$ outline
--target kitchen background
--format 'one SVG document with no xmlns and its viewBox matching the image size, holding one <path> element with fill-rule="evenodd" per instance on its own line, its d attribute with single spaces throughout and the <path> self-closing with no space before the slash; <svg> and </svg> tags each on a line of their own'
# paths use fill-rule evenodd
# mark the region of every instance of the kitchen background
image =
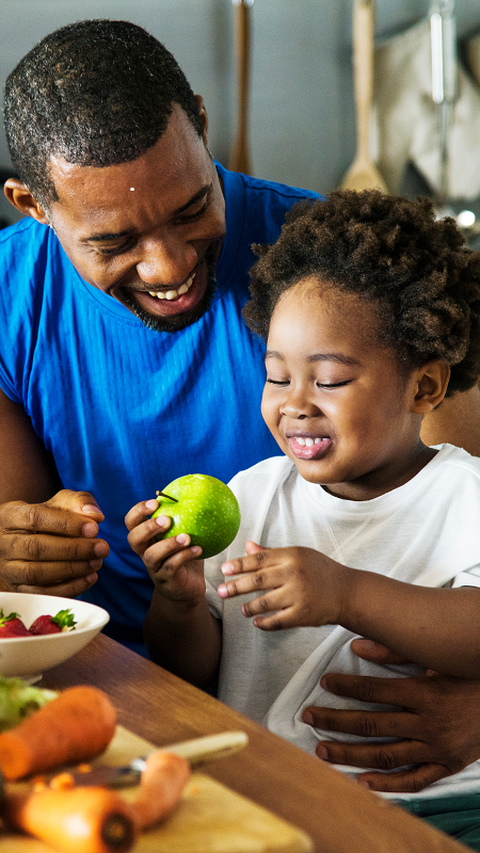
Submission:
<svg viewBox="0 0 480 853">
<path fill-rule="evenodd" d="M 248 137 L 253 175 L 325 192 L 339 186 L 356 153 L 356 133 L 352 62 L 352 22 L 353 0 L 255 0 L 249 11 L 251 24 L 249 124 Z M 0 83 L 2 88 L 7 75 L 21 57 L 48 32 L 75 20 L 98 17 L 128 19 L 145 27 L 172 51 L 196 92 L 203 94 L 209 117 L 209 146 L 214 156 L 227 166 L 236 128 L 236 58 L 234 26 L 236 10 L 230 0 L 27 0 L 0 0 Z M 372 124 L 372 148 L 392 192 L 435 194 L 439 168 L 438 111 L 431 98 L 430 27 L 431 0 L 376 0 L 375 37 L 376 83 Z M 454 9 L 457 34 L 458 60 L 453 152 L 448 204 L 457 212 L 466 207 L 480 215 L 480 0 L 448 0 Z M 3 130 L 0 134 L 0 172 L 11 168 Z M 2 225 L 15 221 L 15 212 L 2 197 L 0 208 Z"/>
</svg>

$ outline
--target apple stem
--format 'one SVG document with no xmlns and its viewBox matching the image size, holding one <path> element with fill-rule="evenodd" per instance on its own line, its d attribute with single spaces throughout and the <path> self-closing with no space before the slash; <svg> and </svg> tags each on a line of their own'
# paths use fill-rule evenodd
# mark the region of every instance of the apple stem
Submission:
<svg viewBox="0 0 480 853">
<path fill-rule="evenodd" d="M 170 496 L 163 492 L 157 490 L 156 493 L 157 497 L 164 497 L 174 502 L 178 502 L 178 499 L 176 499 Z"/>
</svg>

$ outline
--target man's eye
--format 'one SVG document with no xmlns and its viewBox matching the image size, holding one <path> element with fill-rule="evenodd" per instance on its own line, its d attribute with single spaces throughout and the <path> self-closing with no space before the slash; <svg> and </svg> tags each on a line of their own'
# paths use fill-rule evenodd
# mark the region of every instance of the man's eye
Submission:
<svg viewBox="0 0 480 853">
<path fill-rule="evenodd" d="M 194 221 L 204 215 L 207 210 L 209 203 L 209 198 L 207 197 L 202 205 L 199 209 L 192 213 L 186 213 L 179 217 L 179 221 L 183 224 L 188 223 Z"/>
<path fill-rule="evenodd" d="M 134 240 L 128 240 L 127 242 L 117 246 L 109 247 L 106 246 L 98 247 L 97 248 L 98 253 L 103 256 L 112 256 L 119 255 L 129 250 L 133 245 Z"/>
</svg>

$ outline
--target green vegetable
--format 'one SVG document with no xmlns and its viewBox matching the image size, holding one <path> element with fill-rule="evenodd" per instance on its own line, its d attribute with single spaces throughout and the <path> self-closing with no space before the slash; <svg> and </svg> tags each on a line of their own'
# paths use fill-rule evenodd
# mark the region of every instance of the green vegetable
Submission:
<svg viewBox="0 0 480 853">
<path fill-rule="evenodd" d="M 57 692 L 27 685 L 20 678 L 5 678 L 0 675 L 0 733 L 17 725 L 24 719 L 29 716 L 56 696 Z"/>
</svg>

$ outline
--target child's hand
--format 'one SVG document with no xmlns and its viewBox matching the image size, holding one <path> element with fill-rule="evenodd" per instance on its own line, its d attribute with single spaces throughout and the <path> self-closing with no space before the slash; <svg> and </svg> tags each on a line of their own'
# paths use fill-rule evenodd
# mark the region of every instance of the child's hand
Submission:
<svg viewBox="0 0 480 853">
<path fill-rule="evenodd" d="M 153 499 L 136 504 L 125 517 L 125 523 L 129 531 L 128 540 L 133 551 L 141 557 L 153 582 L 159 593 L 170 600 L 195 605 L 205 597 L 205 583 L 203 569 L 204 561 L 197 559 L 202 551 L 200 546 L 188 547 L 191 538 L 185 533 L 156 542 L 155 537 L 169 528 L 172 520 L 167 516 L 159 516 L 154 519 L 147 517 L 158 508 L 158 502 Z"/>
<path fill-rule="evenodd" d="M 269 592 L 243 604 L 242 611 L 246 617 L 254 616 L 254 625 L 265 630 L 276 630 L 294 627 L 336 624 L 341 621 L 342 590 L 350 570 L 311 548 L 295 547 L 272 549 L 262 548 L 250 540 L 245 547 L 248 556 L 224 563 L 221 570 L 226 575 L 241 575 L 234 580 L 228 581 L 218 587 L 218 592 L 222 599 L 265 589 Z M 268 616 L 259 616 L 267 611 L 273 614 Z"/>
</svg>

